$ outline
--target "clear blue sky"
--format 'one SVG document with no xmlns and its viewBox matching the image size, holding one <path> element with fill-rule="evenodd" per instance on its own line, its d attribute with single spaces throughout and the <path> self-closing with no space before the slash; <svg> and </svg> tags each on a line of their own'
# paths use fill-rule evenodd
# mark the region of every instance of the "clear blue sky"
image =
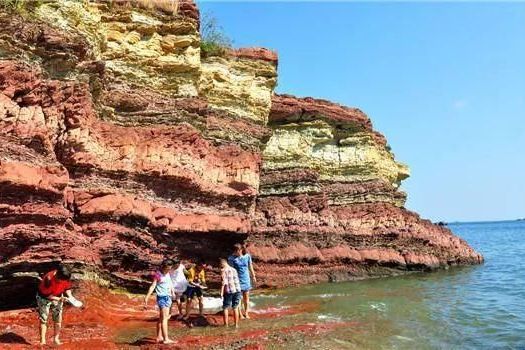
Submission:
<svg viewBox="0 0 525 350">
<path fill-rule="evenodd" d="M 347 105 L 359 107 L 370 116 L 376 129 L 385 134 L 397 158 L 411 167 L 412 175 L 402 186 L 409 193 L 407 207 L 432 220 L 461 221 L 525 218 L 525 60 L 525 3 L 441 3 L 255 2 L 221 2 L 199 1 L 200 11 L 213 13 L 236 46 L 263 46 L 279 51 L 279 79 L 278 92 L 325 98 Z"/>
</svg>

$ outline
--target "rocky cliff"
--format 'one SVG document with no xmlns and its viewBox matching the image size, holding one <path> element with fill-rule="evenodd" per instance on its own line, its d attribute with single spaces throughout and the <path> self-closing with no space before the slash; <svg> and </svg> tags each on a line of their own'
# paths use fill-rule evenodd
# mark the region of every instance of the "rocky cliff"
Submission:
<svg viewBox="0 0 525 350">
<path fill-rule="evenodd" d="M 248 242 L 263 284 L 269 286 L 373 276 L 459 264 L 480 263 L 483 258 L 448 230 L 434 225 L 403 208 L 406 195 L 397 188 L 408 175 L 408 168 L 395 160 L 383 136 L 373 129 L 370 120 L 363 112 L 324 101 L 275 95 L 277 54 L 264 49 L 227 50 L 222 56 L 201 56 L 198 11 L 193 2 L 182 2 L 173 10 L 149 0 L 149 6 L 131 6 L 125 1 L 84 1 L 58 0 L 29 3 L 23 8 L 3 8 L 0 14 L 0 276 L 0 309 L 23 305 L 33 299 L 35 274 L 60 261 L 71 263 L 82 278 L 135 290 L 144 286 L 146 275 L 165 256 L 204 259 L 213 264 L 237 242 Z"/>
</svg>

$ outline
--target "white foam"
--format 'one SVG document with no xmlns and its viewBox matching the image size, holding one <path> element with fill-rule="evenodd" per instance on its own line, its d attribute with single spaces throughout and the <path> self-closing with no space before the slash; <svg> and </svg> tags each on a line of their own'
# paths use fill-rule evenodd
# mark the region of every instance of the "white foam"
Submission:
<svg viewBox="0 0 525 350">
<path fill-rule="evenodd" d="M 221 311 L 222 309 L 223 302 L 222 298 L 218 297 L 203 297 L 203 306 L 205 310 L 210 311 Z M 250 308 L 252 308 L 256 305 L 254 302 L 251 301 L 249 302 Z"/>
<path fill-rule="evenodd" d="M 259 298 L 262 299 L 268 298 L 269 299 L 281 298 L 285 299 L 287 297 L 278 295 L 270 294 L 259 294 L 254 297 L 254 298 L 259 299 Z"/>
<path fill-rule="evenodd" d="M 203 306 L 205 310 L 221 310 L 222 308 L 222 299 L 218 297 L 203 297 Z"/>
<path fill-rule="evenodd" d="M 316 295 L 316 297 L 323 298 L 323 299 L 330 298 L 339 297 L 343 297 L 348 296 L 348 294 L 340 293 L 327 293 L 329 294 L 324 294 Z"/>
<path fill-rule="evenodd" d="M 409 341 L 414 341 L 414 339 L 407 337 L 399 335 L 397 335 L 394 337 L 400 340 Z"/>
<path fill-rule="evenodd" d="M 342 320 L 341 318 L 330 314 L 321 314 L 316 317 L 320 320 L 331 322 L 338 322 Z"/>
<path fill-rule="evenodd" d="M 283 306 L 281 307 L 271 307 L 262 309 L 254 310 L 252 312 L 257 314 L 276 313 L 291 308 L 288 306 Z"/>
<path fill-rule="evenodd" d="M 387 308 L 386 304 L 381 302 L 377 302 L 379 303 L 369 303 L 370 308 L 377 311 L 381 312 L 385 312 Z"/>
</svg>

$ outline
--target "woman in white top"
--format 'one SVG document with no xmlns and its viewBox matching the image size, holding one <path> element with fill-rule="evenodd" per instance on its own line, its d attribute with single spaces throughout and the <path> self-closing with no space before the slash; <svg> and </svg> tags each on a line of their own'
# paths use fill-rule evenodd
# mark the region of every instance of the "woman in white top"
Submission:
<svg viewBox="0 0 525 350">
<path fill-rule="evenodd" d="M 187 273 L 185 267 L 182 262 L 183 261 L 178 261 L 175 266 L 177 266 L 171 273 L 171 278 L 173 285 L 174 291 L 175 293 L 173 299 L 174 302 L 177 306 L 179 313 L 177 317 L 180 320 L 183 316 L 183 312 L 182 308 L 183 306 L 183 294 L 188 286 L 188 282 L 186 276 Z"/>
</svg>

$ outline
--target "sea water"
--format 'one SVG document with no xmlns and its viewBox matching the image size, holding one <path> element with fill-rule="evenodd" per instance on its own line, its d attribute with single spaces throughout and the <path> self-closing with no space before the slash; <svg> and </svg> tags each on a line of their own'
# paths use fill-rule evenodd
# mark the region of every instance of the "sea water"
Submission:
<svg viewBox="0 0 525 350">
<path fill-rule="evenodd" d="M 485 263 L 479 266 L 460 267 L 431 273 L 419 273 L 396 277 L 352 282 L 315 285 L 283 290 L 269 295 L 254 296 L 255 310 L 278 310 L 304 304 L 319 303 L 312 311 L 273 320 L 269 327 L 280 327 L 296 324 L 346 324 L 309 340 L 309 344 L 295 343 L 293 338 L 274 348 L 299 349 L 309 348 L 316 349 L 525 349 L 525 221 L 509 221 L 505 222 L 466 223 L 448 225 L 451 230 L 484 255 Z"/>
</svg>

